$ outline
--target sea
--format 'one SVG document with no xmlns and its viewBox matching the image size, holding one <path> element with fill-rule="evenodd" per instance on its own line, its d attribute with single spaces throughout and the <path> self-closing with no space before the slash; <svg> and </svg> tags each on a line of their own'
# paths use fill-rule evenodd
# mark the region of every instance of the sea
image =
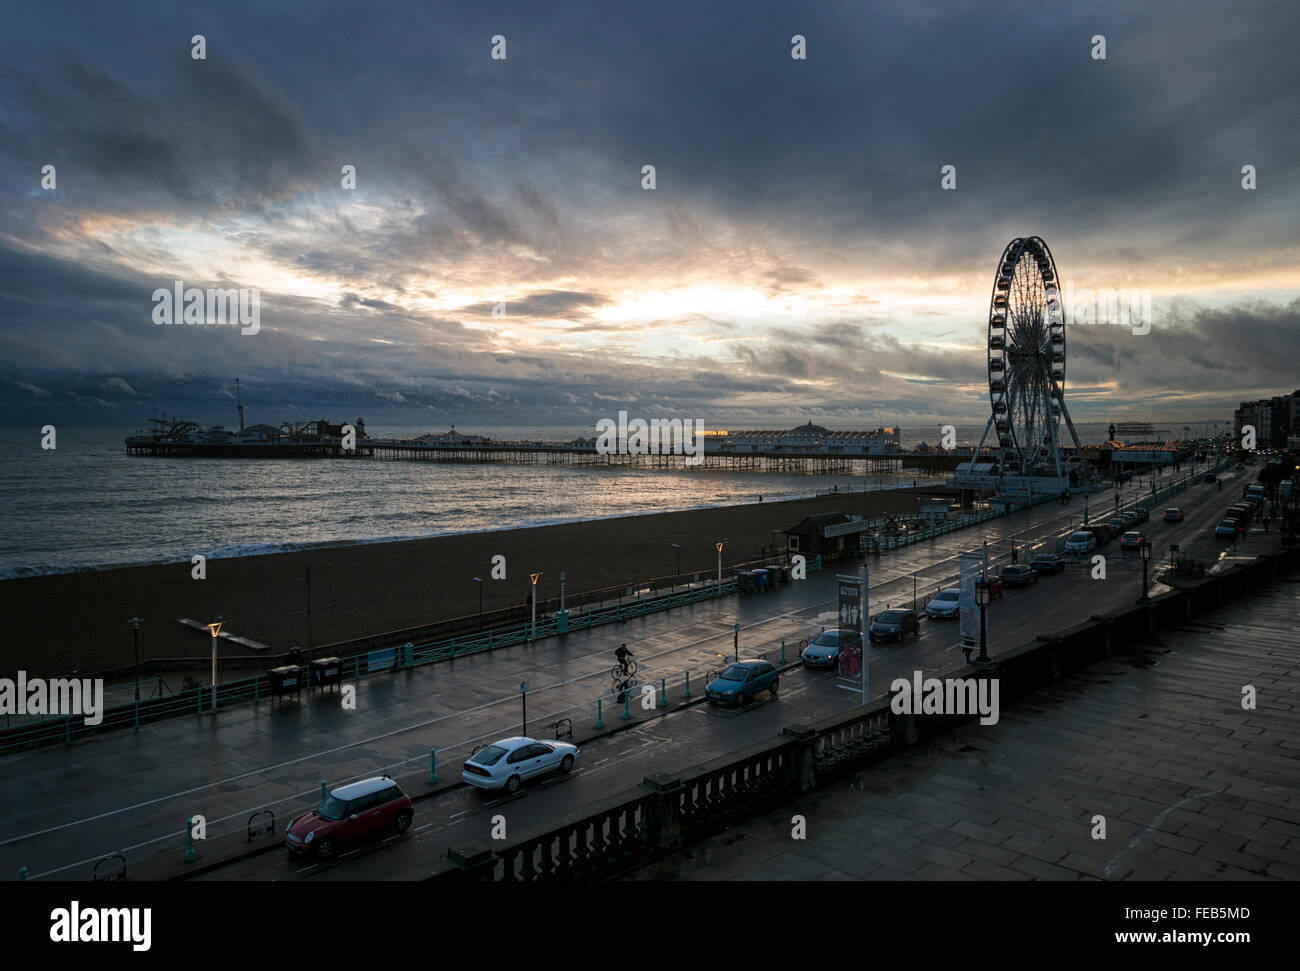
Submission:
<svg viewBox="0 0 1300 971">
<path fill-rule="evenodd" d="M 7 459 L 0 469 L 0 579 L 131 565 L 188 561 L 194 555 L 233 557 L 567 522 L 811 496 L 823 490 L 859 491 L 944 482 L 944 478 L 911 472 L 858 475 L 692 469 L 667 470 L 551 465 L 469 464 L 430 461 L 162 458 L 127 455 L 123 440 L 138 428 L 59 428 L 54 449 L 42 449 L 39 427 L 0 428 L 0 447 Z M 565 441 L 595 434 L 591 427 L 541 428 L 519 426 L 461 428 L 491 438 Z M 367 427 L 370 437 L 411 437 L 444 428 Z M 938 436 L 935 425 L 901 432 L 904 449 Z M 1075 424 L 1084 443 L 1106 440 L 1106 424 Z M 956 426 L 958 442 L 978 441 L 982 426 Z"/>
</svg>

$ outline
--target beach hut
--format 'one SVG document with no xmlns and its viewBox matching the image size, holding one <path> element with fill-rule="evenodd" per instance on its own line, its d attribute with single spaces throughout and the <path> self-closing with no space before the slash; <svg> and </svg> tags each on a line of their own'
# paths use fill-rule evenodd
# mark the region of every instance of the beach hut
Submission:
<svg viewBox="0 0 1300 971">
<path fill-rule="evenodd" d="M 786 537 L 789 554 L 818 555 L 827 560 L 838 559 L 859 548 L 863 542 L 863 535 L 871 528 L 865 519 L 840 512 L 811 515 L 791 528 L 783 531 Z"/>
</svg>

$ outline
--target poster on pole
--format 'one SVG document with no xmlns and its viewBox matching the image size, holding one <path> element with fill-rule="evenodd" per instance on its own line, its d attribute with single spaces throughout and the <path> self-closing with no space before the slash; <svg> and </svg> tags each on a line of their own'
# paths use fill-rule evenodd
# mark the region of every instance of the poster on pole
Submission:
<svg viewBox="0 0 1300 971">
<path fill-rule="evenodd" d="M 868 658 L 866 654 L 866 638 L 867 570 L 864 565 L 862 577 L 837 575 L 839 629 L 841 633 L 838 657 L 838 673 L 837 686 L 860 694 L 861 703 L 865 704 L 869 696 L 869 683 Z"/>
<path fill-rule="evenodd" d="M 980 552 L 967 552 L 959 555 L 959 587 L 960 635 L 963 646 L 972 647 L 978 644 L 980 631 L 979 609 L 976 600 L 976 581 L 981 577 L 984 563 L 984 555 Z"/>
</svg>

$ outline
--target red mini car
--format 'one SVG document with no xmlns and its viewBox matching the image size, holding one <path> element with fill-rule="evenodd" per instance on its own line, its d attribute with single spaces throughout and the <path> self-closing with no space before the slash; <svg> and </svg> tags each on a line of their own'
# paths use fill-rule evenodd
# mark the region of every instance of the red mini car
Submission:
<svg viewBox="0 0 1300 971">
<path fill-rule="evenodd" d="M 286 827 L 284 841 L 287 848 L 295 855 L 315 854 L 321 860 L 335 855 L 340 845 L 358 840 L 391 827 L 402 833 L 411 827 L 414 811 L 412 801 L 391 778 L 381 776 L 344 786 L 330 792 L 316 809 L 295 817 Z"/>
</svg>

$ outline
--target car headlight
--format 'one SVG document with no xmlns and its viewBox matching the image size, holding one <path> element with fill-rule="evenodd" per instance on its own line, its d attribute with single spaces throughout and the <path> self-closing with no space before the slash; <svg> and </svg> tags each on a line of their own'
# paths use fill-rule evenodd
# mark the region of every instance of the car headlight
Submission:
<svg viewBox="0 0 1300 971">
<path fill-rule="evenodd" d="M 313 840 L 314 836 L 314 831 L 310 831 L 307 835 L 304 842 L 309 843 Z"/>
</svg>

